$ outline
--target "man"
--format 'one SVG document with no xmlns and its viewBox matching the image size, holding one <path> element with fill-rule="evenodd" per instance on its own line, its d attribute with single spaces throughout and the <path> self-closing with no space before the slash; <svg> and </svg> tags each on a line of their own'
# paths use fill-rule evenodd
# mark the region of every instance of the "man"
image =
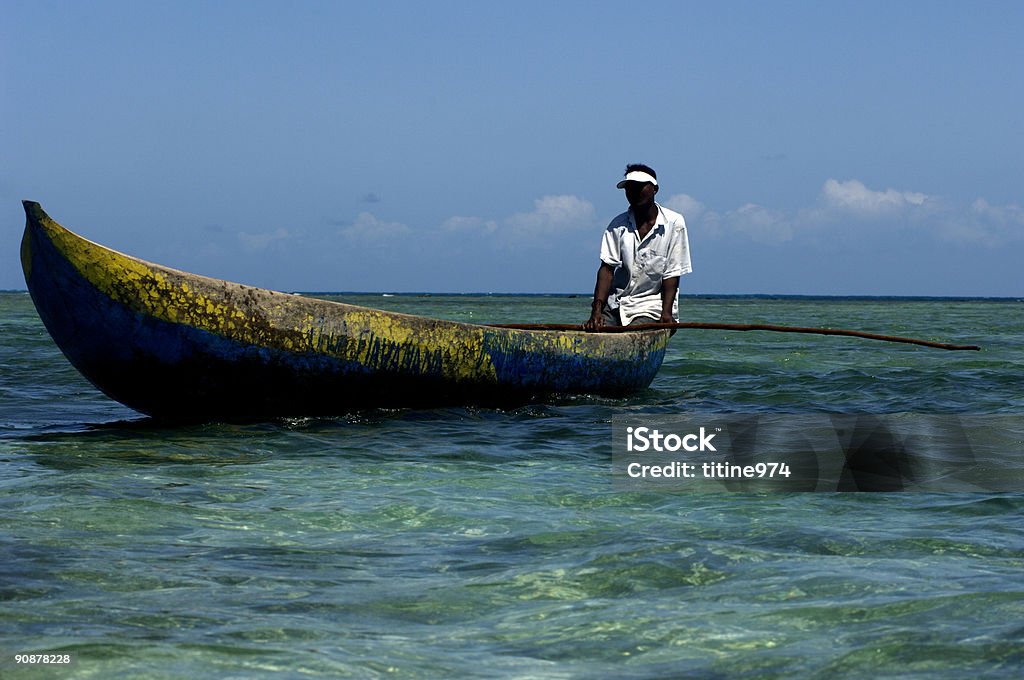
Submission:
<svg viewBox="0 0 1024 680">
<path fill-rule="evenodd" d="M 659 188 L 655 171 L 644 164 L 631 164 L 626 167 L 624 179 L 616 187 L 624 190 L 630 209 L 613 219 L 605 231 L 601 247 L 601 264 L 598 271 L 591 316 L 583 327 L 594 331 L 604 326 L 678 321 L 678 293 L 680 276 L 692 272 L 686 228 L 683 216 L 660 205 L 654 201 Z"/>
</svg>

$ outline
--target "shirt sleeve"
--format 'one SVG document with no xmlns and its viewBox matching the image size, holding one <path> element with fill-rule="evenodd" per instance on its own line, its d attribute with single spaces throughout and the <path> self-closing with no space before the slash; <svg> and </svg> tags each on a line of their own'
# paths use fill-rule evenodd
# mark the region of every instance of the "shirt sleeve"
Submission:
<svg viewBox="0 0 1024 680">
<path fill-rule="evenodd" d="M 673 220 L 671 239 L 668 256 L 667 268 L 663 276 L 665 278 L 679 277 L 692 271 L 687 232 L 684 219 L 680 216 L 677 220 Z"/>
<path fill-rule="evenodd" d="M 601 261 L 613 267 L 617 267 L 622 264 L 620 246 L 620 240 L 618 232 L 614 225 L 610 225 L 605 232 L 602 240 L 600 257 Z"/>
</svg>

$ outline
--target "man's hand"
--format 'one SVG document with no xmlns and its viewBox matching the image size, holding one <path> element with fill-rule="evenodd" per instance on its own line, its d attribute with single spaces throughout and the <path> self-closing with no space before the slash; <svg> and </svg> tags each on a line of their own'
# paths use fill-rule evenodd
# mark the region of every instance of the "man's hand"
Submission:
<svg viewBox="0 0 1024 680">
<path fill-rule="evenodd" d="M 668 278 L 663 280 L 661 293 L 662 309 L 658 322 L 661 323 L 674 323 L 675 321 L 672 315 L 672 311 L 678 296 L 679 276 Z"/>
<path fill-rule="evenodd" d="M 595 299 L 592 304 L 592 313 L 589 319 L 585 322 L 583 326 L 585 330 L 596 330 L 604 326 L 604 318 L 603 314 L 605 302 L 599 299 Z"/>
<path fill-rule="evenodd" d="M 614 267 L 602 261 L 597 273 L 594 295 L 592 303 L 592 312 L 590 318 L 584 324 L 584 329 L 592 331 L 597 330 L 605 325 L 603 314 L 612 285 L 614 271 Z"/>
</svg>

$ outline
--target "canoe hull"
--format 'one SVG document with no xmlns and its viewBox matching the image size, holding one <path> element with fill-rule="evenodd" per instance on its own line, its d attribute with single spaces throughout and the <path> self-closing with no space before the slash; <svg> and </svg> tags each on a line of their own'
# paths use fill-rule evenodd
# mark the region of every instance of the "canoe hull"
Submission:
<svg viewBox="0 0 1024 680">
<path fill-rule="evenodd" d="M 140 412 L 164 418 L 249 420 L 269 417 L 335 414 L 368 407 L 430 407 L 462 404 L 515 405 L 557 394 L 625 395 L 648 386 L 662 363 L 668 331 L 612 334 L 511 330 L 411 316 L 274 292 L 180 272 L 129 257 L 80 238 L 51 220 L 36 203 L 25 202 L 27 223 L 22 245 L 22 262 L 28 287 L 44 325 L 71 363 L 106 395 Z"/>
</svg>

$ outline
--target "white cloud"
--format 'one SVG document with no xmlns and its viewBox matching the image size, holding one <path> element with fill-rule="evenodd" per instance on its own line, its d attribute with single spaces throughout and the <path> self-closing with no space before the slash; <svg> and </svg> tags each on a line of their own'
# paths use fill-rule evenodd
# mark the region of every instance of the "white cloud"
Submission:
<svg viewBox="0 0 1024 680">
<path fill-rule="evenodd" d="M 486 234 L 494 233 L 498 228 L 497 222 L 490 220 L 486 220 L 476 217 L 453 216 L 442 223 L 440 228 L 442 232 L 464 233 L 471 232 Z"/>
<path fill-rule="evenodd" d="M 246 232 L 239 232 L 237 235 L 246 250 L 253 251 L 260 251 L 266 249 L 272 242 L 289 238 L 291 235 L 289 231 L 280 227 L 276 231 L 255 234 L 251 234 Z"/>
<path fill-rule="evenodd" d="M 876 190 L 855 179 L 842 181 L 830 179 L 823 184 L 816 203 L 796 210 L 781 210 L 751 203 L 723 212 L 711 210 L 695 198 L 684 193 L 666 199 L 665 205 L 684 214 L 693 239 L 740 239 L 763 243 L 775 243 L 793 240 L 824 239 L 831 243 L 868 238 L 885 239 L 891 242 L 933 240 L 956 244 L 995 247 L 1024 240 L 1024 208 L 1014 204 L 1001 206 L 992 205 L 980 198 L 968 206 L 958 206 L 937 196 L 912 191 Z"/>
<path fill-rule="evenodd" d="M 884 191 L 871 190 L 858 180 L 839 181 L 834 179 L 828 179 L 822 189 L 821 196 L 824 204 L 833 209 L 866 215 L 874 215 L 889 214 L 903 209 L 923 206 L 929 197 L 922 193 L 896 190 L 891 188 Z"/>
<path fill-rule="evenodd" d="M 668 198 L 663 204 L 668 208 L 682 213 L 691 233 L 696 233 L 703 237 L 717 238 L 729 234 L 739 234 L 755 242 L 768 243 L 791 240 L 794 236 L 794 224 L 792 219 L 782 211 L 772 209 L 753 203 L 747 203 L 736 209 L 721 213 L 707 209 L 700 201 L 686 194 L 677 194 Z"/>
<path fill-rule="evenodd" d="M 676 194 L 668 198 L 664 203 L 665 207 L 683 214 L 685 220 L 697 220 L 705 210 L 704 204 L 692 197 L 686 194 Z"/>
<path fill-rule="evenodd" d="M 893 190 L 874 191 L 858 180 L 838 181 L 830 178 L 823 187 L 821 197 L 822 208 L 806 212 L 805 221 L 820 224 L 829 221 L 865 225 L 873 221 L 889 228 L 899 227 L 918 238 L 925 237 L 959 245 L 974 245 L 986 247 L 998 247 L 1024 238 L 1024 211 L 1018 205 L 993 206 L 980 197 L 969 206 L 958 205 L 938 197 L 918 192 Z"/>
<path fill-rule="evenodd" d="M 405 237 L 411 234 L 412 230 L 404 224 L 399 222 L 389 222 L 381 220 L 371 213 L 361 211 L 352 224 L 340 229 L 338 233 L 348 239 L 362 242 L 383 241 L 395 238 Z"/>
<path fill-rule="evenodd" d="M 1024 209 L 1017 205 L 993 206 L 984 199 L 978 198 L 972 204 L 969 211 L 961 215 L 949 215 L 940 223 L 939 232 L 945 240 L 961 245 L 975 244 L 990 247 L 998 247 L 1010 243 L 1024 240 Z"/>
<path fill-rule="evenodd" d="M 1024 209 L 1017 205 L 999 206 L 992 206 L 986 200 L 979 198 L 972 205 L 972 212 L 977 216 L 994 225 L 1002 227 L 1019 228 L 1024 227 Z"/>
<path fill-rule="evenodd" d="M 724 221 L 725 227 L 730 230 L 738 232 L 745 235 L 755 242 L 766 243 L 792 240 L 794 233 L 794 228 L 792 222 L 783 212 L 766 208 L 757 204 L 749 203 L 725 214 Z"/>
<path fill-rule="evenodd" d="M 486 237 L 494 245 L 506 248 L 521 248 L 525 246 L 545 246 L 558 242 L 568 234 L 578 234 L 588 231 L 594 232 L 594 239 L 599 238 L 600 230 L 604 225 L 596 216 L 595 208 L 590 202 L 573 195 L 549 195 L 536 200 L 530 212 L 517 213 L 499 220 L 489 219 L 472 216 L 456 216 L 446 219 L 437 230 L 440 235 L 450 235 Z"/>
<path fill-rule="evenodd" d="M 516 214 L 505 220 L 506 231 L 509 235 L 531 237 L 543 235 L 552 230 L 593 228 L 596 216 L 594 206 L 584 199 L 571 195 L 560 195 L 556 196 L 546 196 L 535 201 L 534 211 Z"/>
</svg>

